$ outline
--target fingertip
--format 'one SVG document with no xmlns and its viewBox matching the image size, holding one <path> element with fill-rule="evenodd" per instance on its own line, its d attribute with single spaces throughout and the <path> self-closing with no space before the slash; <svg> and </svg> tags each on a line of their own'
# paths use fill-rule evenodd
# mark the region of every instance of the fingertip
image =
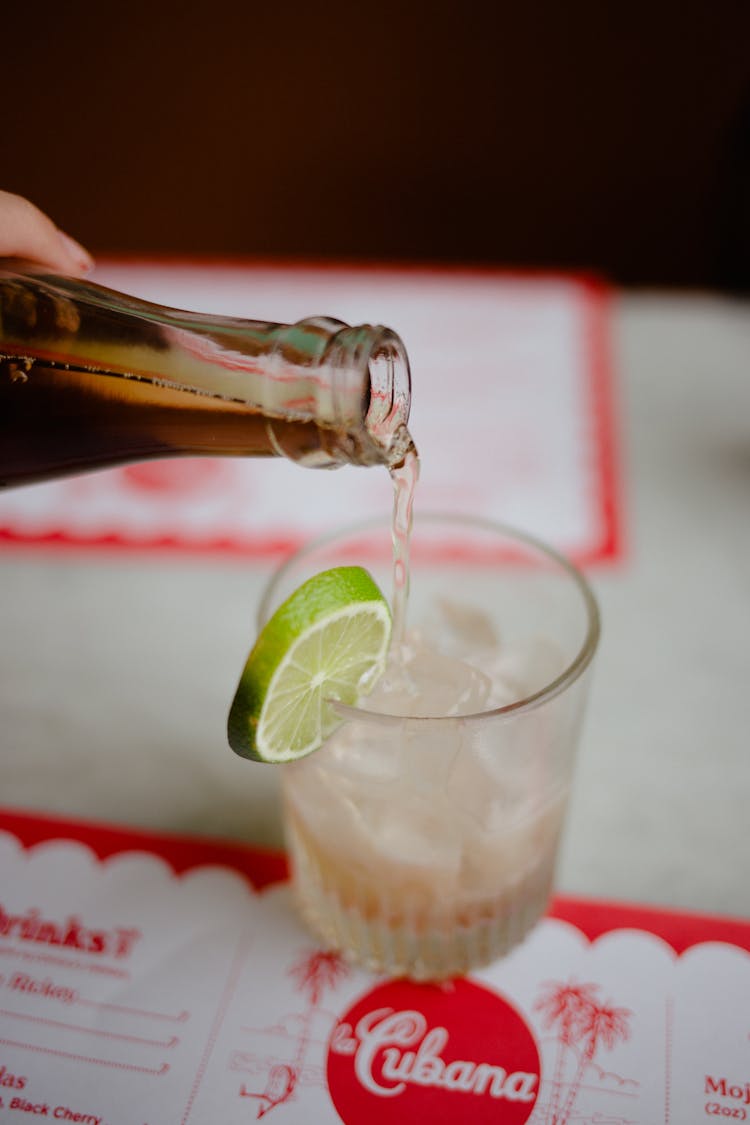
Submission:
<svg viewBox="0 0 750 1125">
<path fill-rule="evenodd" d="M 84 247 L 74 239 L 59 229 L 57 233 L 67 256 L 75 266 L 78 272 L 87 273 L 91 271 L 94 267 L 94 259 Z"/>
</svg>

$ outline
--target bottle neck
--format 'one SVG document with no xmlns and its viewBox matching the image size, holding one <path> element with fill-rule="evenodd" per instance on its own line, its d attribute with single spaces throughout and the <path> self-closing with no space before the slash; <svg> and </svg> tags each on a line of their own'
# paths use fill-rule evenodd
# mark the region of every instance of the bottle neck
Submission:
<svg viewBox="0 0 750 1125">
<path fill-rule="evenodd" d="M 410 402 L 410 371 L 404 344 L 392 330 L 378 326 L 351 327 L 330 318 L 312 318 L 288 325 L 193 313 L 163 307 L 83 281 L 57 276 L 26 263 L 6 263 L 0 271 L 0 358 L 44 363 L 50 367 L 144 381 L 169 389 L 234 404 L 265 420 L 269 443 L 275 453 L 313 466 L 399 464 L 412 443 L 407 430 Z M 287 441 L 288 424 L 315 425 L 322 436 L 316 448 Z"/>
</svg>

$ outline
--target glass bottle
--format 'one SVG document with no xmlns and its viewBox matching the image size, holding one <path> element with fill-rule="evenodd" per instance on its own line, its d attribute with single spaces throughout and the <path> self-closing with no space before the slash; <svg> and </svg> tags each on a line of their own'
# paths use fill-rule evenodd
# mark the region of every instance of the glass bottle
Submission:
<svg viewBox="0 0 750 1125">
<path fill-rule="evenodd" d="M 342 464 L 398 466 L 412 445 L 407 426 L 410 404 L 410 373 L 405 349 L 397 334 L 381 326 L 350 327 L 334 319 L 316 317 L 285 325 L 172 310 L 18 261 L 0 264 L 0 485 L 20 484 L 136 460 L 177 455 L 283 456 L 307 466 L 330 467 Z"/>
</svg>

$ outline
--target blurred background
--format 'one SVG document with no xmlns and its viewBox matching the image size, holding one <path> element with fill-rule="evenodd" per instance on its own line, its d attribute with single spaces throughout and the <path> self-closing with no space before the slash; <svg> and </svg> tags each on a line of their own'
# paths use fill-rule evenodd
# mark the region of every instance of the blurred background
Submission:
<svg viewBox="0 0 750 1125">
<path fill-rule="evenodd" d="M 377 285 L 368 271 L 329 301 L 319 276 L 294 287 L 259 270 L 206 270 L 112 261 L 94 275 L 107 285 L 179 306 L 289 320 L 321 309 L 352 322 L 378 318 L 404 334 L 415 371 L 414 433 L 425 463 L 418 505 L 482 508 L 556 541 L 566 526 L 614 548 L 594 573 L 605 626 L 560 882 L 564 891 L 750 915 L 747 863 L 747 688 L 750 551 L 750 0 L 564 0 L 343 3 L 163 2 L 32 4 L 12 0 L 0 19 L 3 68 L 0 186 L 30 198 L 103 260 L 106 255 L 436 262 L 600 273 L 615 287 L 561 285 L 564 316 L 541 285 L 526 285 L 523 306 L 493 278 L 488 296 L 441 276 L 442 304 L 423 279 Z M 229 487 L 237 464 L 205 477 L 140 467 L 8 492 L 0 500 L 0 752 L 4 803 L 176 830 L 280 844 L 275 771 L 250 774 L 225 745 L 226 712 L 252 633 L 255 605 L 271 559 L 242 554 L 139 553 L 144 536 L 229 538 L 241 527 L 279 547 L 293 534 L 391 504 L 385 473 L 312 474 L 283 463 L 246 465 L 247 493 Z M 122 534 L 127 550 L 78 550 L 76 536 L 109 542 Z"/>
<path fill-rule="evenodd" d="M 739 292 L 750 289 L 750 4 L 745 0 L 495 4 L 301 3 L 148 4 L 135 0 L 127 4 L 9 5 L 3 15 L 3 188 L 28 196 L 93 251 L 465 262 L 512 266 L 593 269 L 624 285 L 710 287 Z"/>
</svg>

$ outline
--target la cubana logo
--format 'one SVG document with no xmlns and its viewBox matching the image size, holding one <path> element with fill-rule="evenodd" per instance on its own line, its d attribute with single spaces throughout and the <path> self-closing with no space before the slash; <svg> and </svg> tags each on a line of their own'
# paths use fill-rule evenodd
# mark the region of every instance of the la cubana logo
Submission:
<svg viewBox="0 0 750 1125">
<path fill-rule="evenodd" d="M 455 1125 L 463 1120 L 478 1125 L 523 1125 L 532 1115 L 541 1080 L 539 1052 L 534 1037 L 519 1012 L 499 994 L 463 978 L 441 985 L 420 985 L 398 980 L 380 984 L 360 999 L 338 1020 L 328 1044 L 327 1077 L 331 1099 L 345 1125 L 375 1125 L 386 1119 L 390 1125 Z"/>
</svg>

